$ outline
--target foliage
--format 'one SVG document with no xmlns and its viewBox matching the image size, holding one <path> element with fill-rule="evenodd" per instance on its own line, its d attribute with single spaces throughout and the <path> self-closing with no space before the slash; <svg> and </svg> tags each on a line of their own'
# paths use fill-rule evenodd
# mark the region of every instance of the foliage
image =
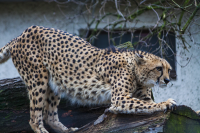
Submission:
<svg viewBox="0 0 200 133">
<path fill-rule="evenodd" d="M 119 48 L 134 49 L 132 43 L 129 41 L 127 42 L 116 46 Z"/>
<path fill-rule="evenodd" d="M 150 32 L 144 37 L 140 37 L 137 43 L 130 42 L 135 45 L 142 43 L 145 43 L 148 47 L 147 40 L 153 36 L 157 35 L 159 43 L 159 49 L 163 55 L 167 54 L 167 51 L 165 51 L 164 47 L 168 47 L 175 56 L 177 51 L 173 51 L 169 44 L 164 39 L 171 31 L 175 33 L 176 40 L 178 40 L 176 43 L 185 50 L 189 51 L 192 44 L 199 45 L 200 43 L 195 41 L 195 35 L 199 34 L 200 30 L 200 26 L 198 23 L 200 15 L 199 15 L 198 11 L 200 8 L 200 0 L 161 0 L 157 1 L 143 0 L 136 0 L 132 1 L 128 0 L 75 0 L 61 0 L 63 1 L 55 0 L 46 0 L 49 1 L 53 1 L 57 3 L 58 7 L 62 7 L 71 3 L 75 4 L 77 7 L 77 13 L 72 17 L 66 18 L 72 20 L 72 23 L 76 19 L 82 17 L 84 20 L 87 27 L 81 35 L 88 41 L 91 42 L 98 37 L 99 34 L 103 31 L 108 33 L 109 41 L 115 44 L 114 40 L 118 37 L 113 37 L 112 33 L 118 32 L 119 34 L 118 38 L 122 37 L 125 33 L 129 32 L 133 35 L 137 31 L 138 27 L 137 25 L 141 22 L 141 17 L 145 14 L 152 13 L 156 16 L 157 20 L 155 20 L 153 26 L 144 26 L 139 29 L 146 29 Z M 195 26 L 198 30 L 190 30 Z"/>
</svg>

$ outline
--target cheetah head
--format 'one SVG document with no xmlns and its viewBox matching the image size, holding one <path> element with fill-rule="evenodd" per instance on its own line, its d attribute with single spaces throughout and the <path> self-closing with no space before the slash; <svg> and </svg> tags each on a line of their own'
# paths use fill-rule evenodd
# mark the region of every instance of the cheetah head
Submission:
<svg viewBox="0 0 200 133">
<path fill-rule="evenodd" d="M 170 79 L 169 77 L 170 71 L 172 68 L 168 62 L 164 59 L 158 57 L 154 55 L 150 56 L 151 57 L 146 57 L 142 55 L 138 54 L 135 54 L 135 59 L 134 59 L 136 64 L 135 69 L 136 78 L 137 82 L 143 86 L 149 87 L 153 87 L 155 85 L 166 85 L 169 83 Z"/>
</svg>

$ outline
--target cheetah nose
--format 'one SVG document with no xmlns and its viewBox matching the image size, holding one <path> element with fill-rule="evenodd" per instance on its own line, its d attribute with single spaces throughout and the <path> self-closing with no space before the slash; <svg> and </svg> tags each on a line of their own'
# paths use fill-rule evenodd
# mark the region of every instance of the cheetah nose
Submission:
<svg viewBox="0 0 200 133">
<path fill-rule="evenodd" d="M 164 81 L 167 85 L 170 81 L 169 79 L 165 78 Z"/>
</svg>

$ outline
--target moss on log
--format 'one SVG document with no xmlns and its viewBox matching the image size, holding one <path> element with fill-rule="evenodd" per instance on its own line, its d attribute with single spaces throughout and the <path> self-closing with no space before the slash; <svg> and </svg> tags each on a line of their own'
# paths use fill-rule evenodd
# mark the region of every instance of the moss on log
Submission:
<svg viewBox="0 0 200 133">
<path fill-rule="evenodd" d="M 171 113 L 169 118 L 166 122 L 164 126 L 163 131 L 166 133 L 170 132 L 177 133 L 200 133 L 200 117 L 196 114 L 197 113 L 190 108 L 185 106 L 179 106 L 178 108 Z"/>
</svg>

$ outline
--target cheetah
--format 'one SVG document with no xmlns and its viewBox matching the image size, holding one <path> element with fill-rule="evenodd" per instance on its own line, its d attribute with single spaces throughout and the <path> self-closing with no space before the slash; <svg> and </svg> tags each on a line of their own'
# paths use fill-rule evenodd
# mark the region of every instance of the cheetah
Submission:
<svg viewBox="0 0 200 133">
<path fill-rule="evenodd" d="M 165 111 L 175 108 L 176 102 L 172 99 L 159 103 L 154 102 L 151 97 L 151 87 L 161 84 L 166 84 L 170 81 L 169 76 L 170 70 L 172 69 L 170 65 L 166 60 L 149 53 L 142 51 L 138 51 L 123 49 L 112 47 L 105 49 L 100 49 L 91 45 L 90 43 L 79 37 L 60 30 L 38 26 L 31 26 L 24 31 L 20 36 L 14 39 L 2 48 L 0 50 L 0 64 L 6 61 L 11 57 L 13 62 L 21 77 L 26 84 L 30 101 L 30 119 L 29 123 L 32 129 L 37 133 L 49 133 L 43 126 L 43 121 L 50 125 L 53 129 L 59 132 L 67 132 L 76 130 L 79 128 L 66 128 L 59 120 L 57 110 L 61 97 L 67 97 L 72 103 L 82 105 L 100 105 L 109 104 L 110 106 L 109 111 L 113 113 L 119 113 L 136 114 L 145 113 L 149 114 L 158 111 Z"/>
</svg>

